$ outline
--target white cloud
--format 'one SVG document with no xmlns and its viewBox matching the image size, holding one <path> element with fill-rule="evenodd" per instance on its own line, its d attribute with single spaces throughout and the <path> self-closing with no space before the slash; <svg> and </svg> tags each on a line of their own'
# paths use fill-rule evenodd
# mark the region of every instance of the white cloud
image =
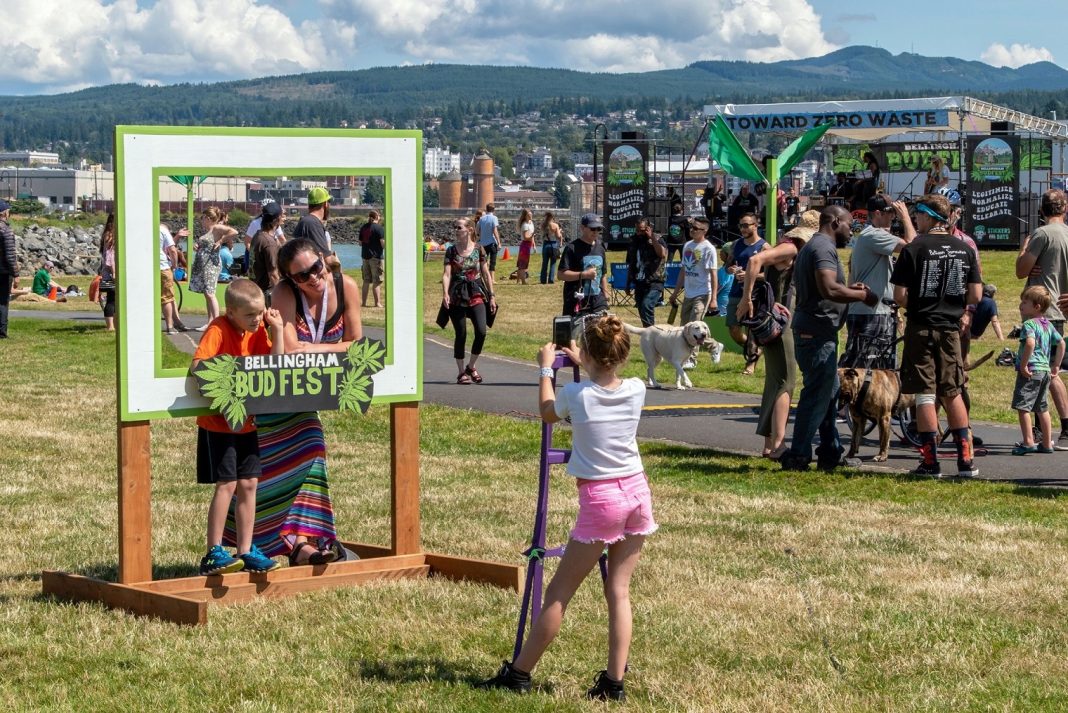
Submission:
<svg viewBox="0 0 1068 713">
<path fill-rule="evenodd" d="M 298 27 L 282 12 L 257 0 L 228 0 L 224 3 L 207 0 L 167 0 L 142 8 L 133 0 L 17 0 L 5 6 L 5 25 L 19 31 L 0 34 L 0 55 L 4 56 L 5 81 L 48 91 L 119 82 L 166 83 L 181 81 L 207 81 L 309 71 L 342 65 L 342 57 L 349 54 L 355 42 L 355 30 L 342 24 L 307 20 Z"/>
<path fill-rule="evenodd" d="M 387 64 L 443 62 L 556 66 L 588 71 L 625 72 L 673 68 L 704 59 L 740 59 L 765 62 L 821 55 L 836 48 L 824 33 L 820 19 L 807 0 L 600 0 L 597 4 L 565 0 L 225 0 L 7 0 L 5 25 L 19 30 L 0 35 L 0 54 L 5 60 L 0 90 L 49 91 L 120 82 L 161 83 L 212 81 Z"/>
<path fill-rule="evenodd" d="M 1044 47 L 1037 48 L 1030 45 L 1014 43 L 1007 47 L 1000 43 L 993 43 L 982 53 L 981 59 L 992 66 L 1016 68 L 1032 63 L 1044 61 L 1054 62 L 1054 58 L 1052 53 Z"/>
</svg>

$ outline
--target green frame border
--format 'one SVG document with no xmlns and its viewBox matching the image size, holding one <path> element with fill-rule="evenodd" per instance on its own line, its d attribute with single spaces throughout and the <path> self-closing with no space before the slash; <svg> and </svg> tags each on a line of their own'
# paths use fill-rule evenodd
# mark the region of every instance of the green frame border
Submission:
<svg viewBox="0 0 1068 713">
<path fill-rule="evenodd" d="M 415 209 L 416 238 L 420 248 L 413 253 L 417 256 L 421 253 L 423 216 L 422 132 L 413 130 L 298 129 L 270 128 L 130 126 L 121 124 L 115 128 L 115 181 L 117 241 L 116 267 L 119 275 L 125 274 L 125 236 L 127 232 L 125 201 L 125 164 L 124 139 L 126 135 L 271 137 L 300 138 L 361 138 L 414 139 Z M 332 175 L 382 177 L 386 188 L 386 201 L 383 208 L 387 254 L 394 252 L 394 206 L 390 198 L 393 187 L 393 169 L 389 167 L 361 167 L 357 172 L 351 167 L 280 167 L 247 169 L 240 167 L 219 167 L 157 166 L 152 167 L 153 223 L 159 225 L 159 189 L 161 176 L 190 174 L 226 177 L 245 174 L 251 177 Z M 213 412 L 205 408 L 176 408 L 159 411 L 130 413 L 128 409 L 127 374 L 128 330 L 120 328 L 117 344 L 116 374 L 120 421 L 137 421 L 209 414 Z M 424 368 L 422 299 L 423 287 L 423 270 L 415 269 L 416 375 L 416 393 L 373 397 L 372 404 L 415 402 L 422 401 Z M 386 314 L 385 334 L 387 346 L 386 365 L 393 365 L 395 358 L 395 320 L 390 318 L 390 305 L 396 304 L 396 280 L 388 280 L 390 273 L 387 261 Z M 155 329 L 153 374 L 155 378 L 189 378 L 188 372 L 176 368 L 166 369 L 161 366 L 162 333 Z M 159 280 L 153 282 L 153 303 L 159 304 Z M 117 297 L 121 305 L 123 297 L 120 279 Z M 150 270 L 158 270 L 158 261 L 154 261 Z"/>
</svg>

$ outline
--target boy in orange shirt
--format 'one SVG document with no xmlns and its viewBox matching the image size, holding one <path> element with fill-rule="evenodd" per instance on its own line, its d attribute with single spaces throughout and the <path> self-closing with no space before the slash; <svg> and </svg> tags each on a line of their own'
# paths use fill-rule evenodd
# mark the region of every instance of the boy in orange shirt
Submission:
<svg viewBox="0 0 1068 713">
<path fill-rule="evenodd" d="M 240 430 L 232 431 L 222 415 L 198 416 L 197 482 L 215 483 L 215 491 L 209 507 L 207 530 L 208 552 L 200 562 L 200 574 L 206 576 L 238 571 L 265 572 L 278 568 L 280 564 L 264 555 L 252 543 L 258 479 L 261 474 L 258 440 L 254 420 L 250 416 Z M 236 279 L 225 290 L 225 314 L 213 320 L 208 326 L 193 357 L 192 369 L 202 360 L 225 354 L 236 356 L 283 353 L 283 341 L 280 336 L 283 325 L 281 314 L 276 309 L 266 309 L 263 291 L 250 279 Z M 231 556 L 221 545 L 226 517 L 235 491 L 237 496 L 235 515 L 238 556 Z M 273 345 L 264 326 L 265 320 L 276 337 Z"/>
</svg>

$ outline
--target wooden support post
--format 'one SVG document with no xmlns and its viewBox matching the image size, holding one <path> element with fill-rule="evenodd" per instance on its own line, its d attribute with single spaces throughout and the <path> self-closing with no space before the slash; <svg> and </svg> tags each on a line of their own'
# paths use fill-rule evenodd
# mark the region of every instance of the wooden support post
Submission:
<svg viewBox="0 0 1068 713">
<path fill-rule="evenodd" d="M 119 581 L 124 584 L 152 581 L 151 530 L 151 484 L 150 423 L 146 421 L 120 423 L 118 427 L 118 483 Z"/>
<path fill-rule="evenodd" d="M 420 530 L 419 451 L 420 447 L 419 402 L 391 403 L 390 425 L 391 451 L 391 526 L 392 534 L 391 553 L 395 555 L 417 553 L 421 551 Z"/>
</svg>

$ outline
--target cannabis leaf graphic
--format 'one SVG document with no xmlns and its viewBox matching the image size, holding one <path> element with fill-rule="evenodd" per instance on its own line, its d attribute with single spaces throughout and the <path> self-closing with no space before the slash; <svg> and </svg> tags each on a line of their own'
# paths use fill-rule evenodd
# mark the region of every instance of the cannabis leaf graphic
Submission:
<svg viewBox="0 0 1068 713">
<path fill-rule="evenodd" d="M 384 363 L 385 351 L 380 342 L 368 340 L 360 340 L 350 345 L 347 355 L 350 367 L 359 371 L 368 371 L 374 373 L 382 370 Z"/>
<path fill-rule="evenodd" d="M 203 361 L 196 375 L 204 384 L 201 391 L 205 397 L 213 399 L 209 407 L 222 414 L 232 429 L 236 430 L 242 426 L 247 416 L 243 399 L 235 394 L 236 380 L 236 373 L 238 369 L 238 359 L 230 355 L 220 355 L 214 358 Z"/>
</svg>

